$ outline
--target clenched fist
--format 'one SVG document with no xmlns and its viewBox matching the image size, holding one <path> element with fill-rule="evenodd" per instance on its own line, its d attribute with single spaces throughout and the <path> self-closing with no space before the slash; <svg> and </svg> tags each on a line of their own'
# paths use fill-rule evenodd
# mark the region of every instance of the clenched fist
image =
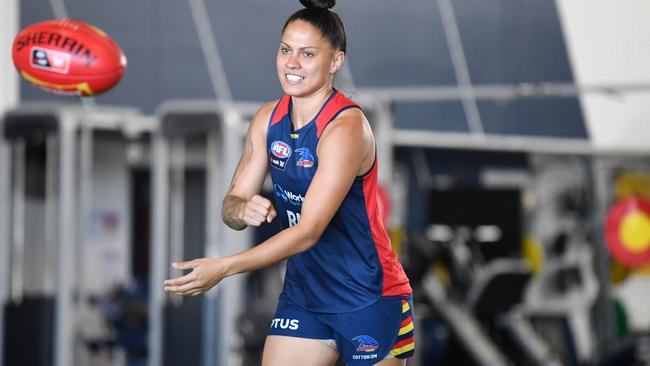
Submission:
<svg viewBox="0 0 650 366">
<path fill-rule="evenodd" d="M 251 199 L 245 202 L 241 207 L 238 218 L 250 226 L 259 226 L 265 221 L 269 223 L 278 215 L 270 200 L 267 199 L 260 195 L 254 195 Z"/>
</svg>

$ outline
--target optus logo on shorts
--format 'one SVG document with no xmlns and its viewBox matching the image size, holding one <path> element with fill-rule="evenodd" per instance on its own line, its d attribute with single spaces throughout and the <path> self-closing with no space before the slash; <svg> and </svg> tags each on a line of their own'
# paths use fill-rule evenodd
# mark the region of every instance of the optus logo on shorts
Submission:
<svg viewBox="0 0 650 366">
<path fill-rule="evenodd" d="M 295 330 L 299 329 L 299 321 L 300 320 L 296 319 L 274 318 L 271 323 L 271 328 L 276 328 L 284 329 Z"/>
<path fill-rule="evenodd" d="M 269 159 L 270 165 L 273 167 L 283 171 L 285 170 L 287 161 L 292 154 L 292 150 L 290 146 L 286 143 L 282 141 L 274 141 L 271 145 Z"/>
</svg>

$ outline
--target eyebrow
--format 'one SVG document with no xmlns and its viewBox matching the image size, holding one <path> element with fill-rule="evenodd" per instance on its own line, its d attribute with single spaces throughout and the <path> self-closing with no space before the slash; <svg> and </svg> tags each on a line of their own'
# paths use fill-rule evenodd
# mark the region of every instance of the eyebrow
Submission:
<svg viewBox="0 0 650 366">
<path fill-rule="evenodd" d="M 305 46 L 307 47 L 302 47 L 298 49 L 301 50 L 308 50 L 306 49 L 318 50 L 318 47 L 312 46 Z M 286 43 L 282 41 L 280 41 L 281 45 L 283 45 L 287 47 L 288 48 L 292 49 L 292 47 Z"/>
</svg>

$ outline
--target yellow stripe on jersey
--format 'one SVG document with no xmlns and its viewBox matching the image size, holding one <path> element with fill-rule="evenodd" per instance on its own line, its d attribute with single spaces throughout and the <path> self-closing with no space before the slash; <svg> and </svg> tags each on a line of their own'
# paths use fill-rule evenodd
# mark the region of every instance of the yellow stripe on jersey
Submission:
<svg viewBox="0 0 650 366">
<path fill-rule="evenodd" d="M 397 348 L 391 350 L 390 353 L 393 356 L 398 356 L 402 354 L 410 351 L 414 349 L 415 347 L 415 343 L 413 342 L 411 343 L 401 347 Z"/>
</svg>

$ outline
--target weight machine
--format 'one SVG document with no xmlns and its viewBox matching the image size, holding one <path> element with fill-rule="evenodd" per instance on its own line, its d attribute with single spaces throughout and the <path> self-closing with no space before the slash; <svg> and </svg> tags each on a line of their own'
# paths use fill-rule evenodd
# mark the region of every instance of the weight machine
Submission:
<svg viewBox="0 0 650 366">
<path fill-rule="evenodd" d="M 151 136 L 152 206 L 151 269 L 150 282 L 151 296 L 149 306 L 150 322 L 149 345 L 149 365 L 154 366 L 193 361 L 203 365 L 237 365 L 239 343 L 235 324 L 241 299 L 242 275 L 226 279 L 214 289 L 197 299 L 164 294 L 163 283 L 165 279 L 181 275 L 181 271 L 170 271 L 172 261 L 182 261 L 204 256 L 219 257 L 247 249 L 251 242 L 249 230 L 238 232 L 225 227 L 221 222 L 221 202 L 227 191 L 233 173 L 241 155 L 247 125 L 244 119 L 253 115 L 258 105 L 222 103 L 211 101 L 169 101 L 159 107 L 160 128 Z M 202 223 L 190 229 L 187 215 L 192 214 L 186 190 L 188 169 L 197 169 L 204 174 L 204 213 L 192 213 Z M 186 345 L 182 347 L 163 347 L 170 343 Z M 199 242 L 189 240 L 193 235 Z"/>
<path fill-rule="evenodd" d="M 121 108 L 97 108 L 43 104 L 26 104 L 8 112 L 2 122 L 3 137 L 0 141 L 0 224 L 4 245 L 0 246 L 3 270 L 0 274 L 0 302 L 3 308 L 0 324 L 3 336 L 0 342 L 3 346 L 2 364 L 72 365 L 82 362 L 78 357 L 80 326 L 77 319 L 79 310 L 87 300 L 86 285 L 84 281 L 84 257 L 87 238 L 87 225 L 92 197 L 93 141 L 94 130 L 118 130 L 127 136 L 134 136 L 151 127 L 151 120 L 142 116 L 136 110 Z"/>
</svg>

